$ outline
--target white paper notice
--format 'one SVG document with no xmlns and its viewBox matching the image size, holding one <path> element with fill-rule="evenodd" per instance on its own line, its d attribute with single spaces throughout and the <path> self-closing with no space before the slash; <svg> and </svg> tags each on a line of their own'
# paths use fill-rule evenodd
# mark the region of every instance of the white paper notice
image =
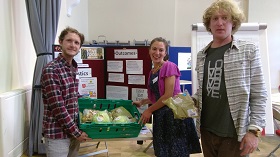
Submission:
<svg viewBox="0 0 280 157">
<path fill-rule="evenodd" d="M 138 50 L 136 49 L 115 49 L 114 51 L 114 55 L 115 59 L 137 59 L 138 57 Z"/>
<path fill-rule="evenodd" d="M 79 81 L 79 92 L 81 95 L 85 95 L 90 97 L 91 98 L 95 98 L 96 100 L 97 96 L 97 77 L 90 77 L 86 78 L 87 77 L 83 78 L 80 78 Z"/>
<path fill-rule="evenodd" d="M 112 61 L 108 60 L 107 63 L 107 72 L 123 72 L 123 61 Z"/>
<path fill-rule="evenodd" d="M 78 73 L 79 77 L 92 77 L 91 68 L 78 68 Z"/>
<path fill-rule="evenodd" d="M 90 66 L 87 64 L 79 63 L 78 66 L 78 68 L 88 68 Z"/>
<path fill-rule="evenodd" d="M 115 86 L 107 85 L 106 88 L 106 99 L 119 99 L 128 100 L 128 87 L 122 86 Z"/>
<path fill-rule="evenodd" d="M 82 63 L 81 54 L 81 48 L 78 53 L 77 52 L 77 56 L 76 54 L 73 59 L 78 63 Z"/>
<path fill-rule="evenodd" d="M 143 60 L 126 60 L 126 74 L 143 74 Z"/>
<path fill-rule="evenodd" d="M 78 63 L 82 63 L 81 54 L 81 48 L 78 53 L 76 53 L 78 54 L 74 56 L 73 59 Z M 59 52 L 60 51 L 55 51 L 54 54 L 54 58 L 57 58 L 60 53 L 63 53 L 61 51 Z"/>
<path fill-rule="evenodd" d="M 124 74 L 112 73 L 108 73 L 108 81 L 111 82 L 117 82 L 124 83 Z"/>
<path fill-rule="evenodd" d="M 143 99 L 147 98 L 147 89 L 139 88 L 132 88 L 132 92 L 131 90 L 132 97 L 131 95 L 133 101 L 139 101 Z M 144 104 L 146 105 L 142 105 L 141 107 L 137 108 L 138 109 L 140 113 L 142 113 L 148 108 L 148 104 Z"/>
<path fill-rule="evenodd" d="M 180 71 L 185 70 L 191 70 L 192 63 L 191 62 L 191 53 L 181 52 L 179 52 L 178 55 L 178 67 Z"/>
<path fill-rule="evenodd" d="M 145 85 L 145 75 L 128 75 L 128 84 L 134 84 L 141 85 Z"/>
</svg>

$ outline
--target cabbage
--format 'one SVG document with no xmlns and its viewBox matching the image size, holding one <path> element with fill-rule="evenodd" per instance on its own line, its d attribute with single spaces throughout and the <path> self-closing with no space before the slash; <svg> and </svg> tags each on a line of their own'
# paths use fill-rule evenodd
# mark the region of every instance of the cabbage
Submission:
<svg viewBox="0 0 280 157">
<path fill-rule="evenodd" d="M 105 111 L 101 111 L 97 112 L 94 116 L 93 114 L 92 122 L 100 124 L 107 123 L 111 123 L 111 119 L 109 115 L 107 110 L 103 110 Z"/>
<path fill-rule="evenodd" d="M 113 123 L 130 123 L 130 119 L 126 116 L 117 116 L 113 121 Z"/>
<path fill-rule="evenodd" d="M 86 109 L 84 109 L 83 112 L 82 116 L 80 115 L 82 123 L 91 122 L 92 122 L 92 119 L 94 115 L 98 112 L 100 112 L 98 110 Z"/>
</svg>

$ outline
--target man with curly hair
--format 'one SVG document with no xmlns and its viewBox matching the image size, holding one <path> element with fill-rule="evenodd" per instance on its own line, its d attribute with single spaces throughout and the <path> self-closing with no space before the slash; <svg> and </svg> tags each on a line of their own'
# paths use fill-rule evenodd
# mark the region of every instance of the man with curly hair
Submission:
<svg viewBox="0 0 280 157">
<path fill-rule="evenodd" d="M 264 80 L 259 49 L 254 43 L 247 41 L 237 40 L 233 35 L 240 27 L 245 18 L 243 13 L 236 2 L 232 0 L 217 0 L 210 5 L 205 11 L 203 17 L 203 23 L 207 30 L 212 34 L 213 40 L 197 54 L 197 60 L 196 67 L 198 83 L 199 88 L 197 92 L 193 97 L 197 102 L 199 110 L 200 118 L 197 125 L 200 129 L 203 152 L 205 157 L 234 157 L 247 156 L 258 148 L 259 137 L 262 130 L 265 126 L 265 109 L 267 97 L 267 92 Z"/>
</svg>

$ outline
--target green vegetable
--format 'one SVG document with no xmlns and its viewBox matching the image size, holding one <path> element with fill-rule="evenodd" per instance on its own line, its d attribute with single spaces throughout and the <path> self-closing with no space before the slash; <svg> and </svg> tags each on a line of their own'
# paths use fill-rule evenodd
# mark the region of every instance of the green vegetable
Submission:
<svg viewBox="0 0 280 157">
<path fill-rule="evenodd" d="M 113 123 L 130 123 L 130 119 L 126 116 L 120 116 L 116 117 L 113 121 Z"/>
<path fill-rule="evenodd" d="M 116 108 L 112 110 L 111 109 L 112 117 L 115 118 L 119 116 L 125 116 L 129 118 L 129 119 L 133 118 L 133 117 L 128 110 L 127 110 L 122 106 Z"/>
<path fill-rule="evenodd" d="M 107 123 L 111 123 L 111 119 L 109 115 L 107 110 L 103 110 L 105 111 L 100 111 L 93 116 L 92 121 L 92 122 L 100 124 Z"/>
</svg>

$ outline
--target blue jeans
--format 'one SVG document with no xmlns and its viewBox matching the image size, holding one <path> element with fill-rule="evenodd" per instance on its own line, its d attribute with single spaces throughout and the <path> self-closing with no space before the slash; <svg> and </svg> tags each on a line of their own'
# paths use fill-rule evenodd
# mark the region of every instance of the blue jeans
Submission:
<svg viewBox="0 0 280 157">
<path fill-rule="evenodd" d="M 45 138 L 45 143 L 46 153 L 47 157 L 78 157 L 79 148 L 80 146 L 80 142 L 74 138 L 60 139 L 53 139 Z"/>
</svg>

